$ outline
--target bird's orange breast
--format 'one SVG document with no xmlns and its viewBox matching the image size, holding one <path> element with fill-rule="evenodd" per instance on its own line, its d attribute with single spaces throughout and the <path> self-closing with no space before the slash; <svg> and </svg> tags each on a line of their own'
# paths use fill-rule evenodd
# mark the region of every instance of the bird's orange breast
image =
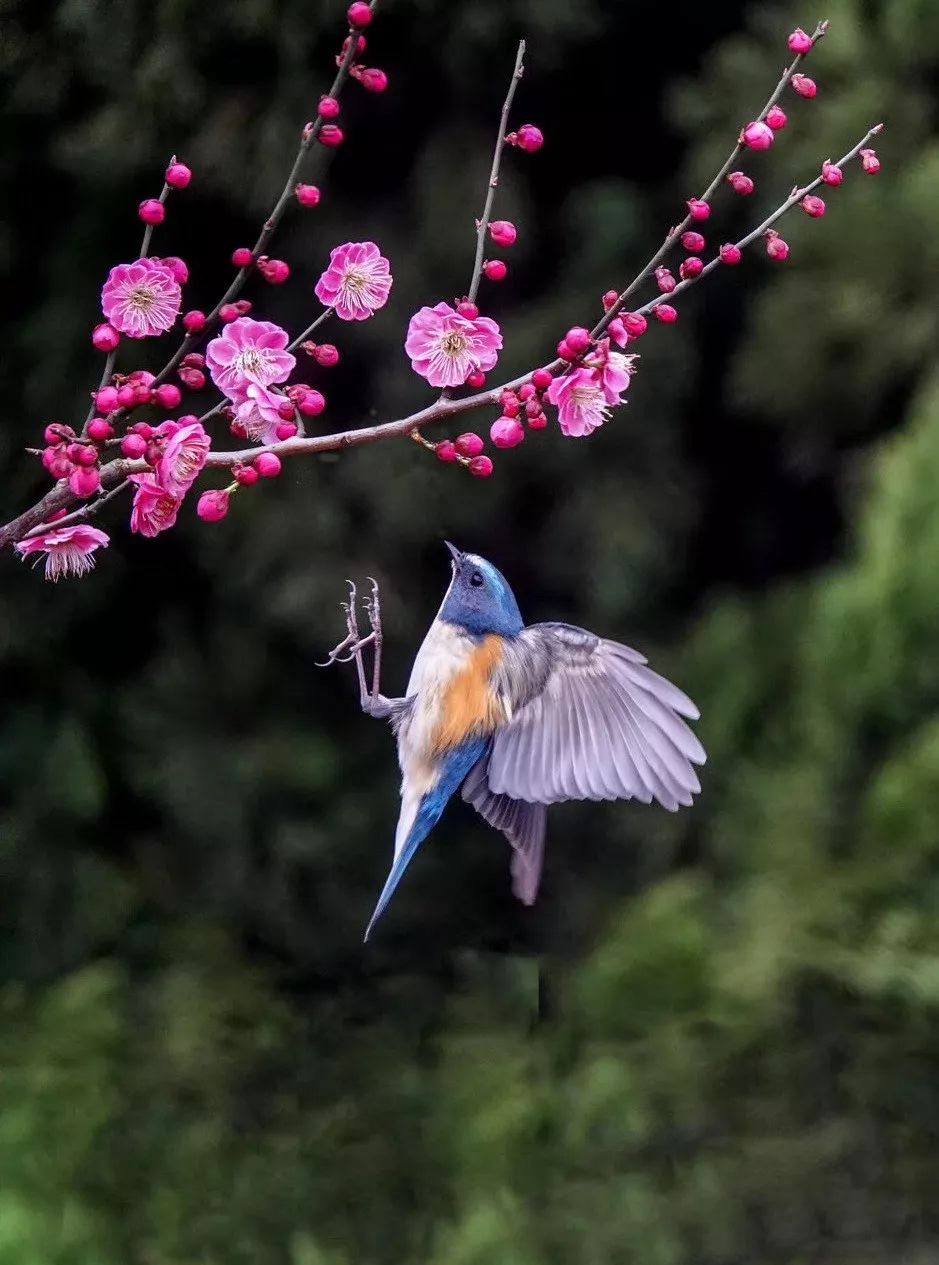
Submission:
<svg viewBox="0 0 939 1265">
<path fill-rule="evenodd" d="M 434 741 L 434 753 L 440 754 L 458 745 L 469 738 L 490 733 L 507 719 L 505 705 L 492 688 L 492 676 L 503 658 L 502 639 L 490 633 L 473 651 L 464 668 L 453 675 L 441 700 L 441 717 Z"/>
</svg>

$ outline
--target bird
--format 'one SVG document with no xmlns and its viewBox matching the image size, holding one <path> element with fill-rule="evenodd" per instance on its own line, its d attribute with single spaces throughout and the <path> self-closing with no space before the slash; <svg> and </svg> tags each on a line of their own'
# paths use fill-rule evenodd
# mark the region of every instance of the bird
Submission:
<svg viewBox="0 0 939 1265">
<path fill-rule="evenodd" d="M 642 653 L 576 626 L 555 621 L 525 625 L 509 582 L 490 561 L 444 542 L 451 555 L 451 580 L 438 611 L 416 655 L 404 697 L 392 699 L 379 693 L 382 635 L 378 585 L 365 603 L 372 631 L 359 637 L 354 583 L 346 610 L 347 634 L 326 661 L 356 662 L 363 712 L 392 722 L 401 772 L 401 802 L 391 867 L 365 932 L 367 942 L 416 853 L 457 791 L 510 844 L 512 891 L 525 906 L 535 903 L 542 873 L 548 806 L 568 800 L 653 800 L 671 812 L 690 804 L 701 788 L 694 765 L 704 765 L 707 753 L 685 720 L 698 720 L 700 711 L 685 693 L 651 669 Z M 373 678 L 369 688 L 362 656 L 369 644 L 374 648 Z"/>
</svg>

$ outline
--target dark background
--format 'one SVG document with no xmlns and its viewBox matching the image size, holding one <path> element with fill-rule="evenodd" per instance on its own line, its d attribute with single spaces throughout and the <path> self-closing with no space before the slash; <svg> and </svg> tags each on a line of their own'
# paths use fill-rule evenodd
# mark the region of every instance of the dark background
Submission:
<svg viewBox="0 0 939 1265">
<path fill-rule="evenodd" d="M 791 121 L 770 154 L 751 158 L 755 198 L 717 197 L 708 248 L 739 234 L 883 118 L 878 179 L 852 168 L 823 220 L 787 219 L 790 262 L 773 265 L 759 249 L 686 296 L 677 326 L 650 329 L 625 410 L 586 442 L 534 433 L 481 483 L 404 442 L 290 463 L 209 528 L 186 506 L 176 529 L 152 542 L 129 536 L 123 507 L 105 521 L 114 538 L 91 577 L 50 587 L 10 554 L 0 564 L 0 1265 L 424 1265 L 932 1261 L 939 1251 L 935 1190 L 939 1120 L 939 652 L 939 383 L 936 379 L 939 11 L 933 0 L 837 0 L 818 14 L 795 4 L 388 0 L 369 32 L 369 57 L 392 81 L 382 98 L 351 85 L 342 110 L 348 141 L 315 175 L 324 203 L 289 216 L 275 249 L 293 268 L 287 287 L 249 289 L 259 314 L 302 329 L 329 249 L 344 240 L 378 240 L 396 278 L 389 305 L 366 325 L 329 327 L 344 361 L 314 378 L 330 398 L 323 429 L 397 417 L 431 399 L 401 350 L 409 313 L 465 290 L 498 112 L 520 35 L 530 44 L 515 116 L 545 129 L 541 154 L 508 153 L 496 213 L 519 224 L 507 283 L 482 290 L 505 335 L 504 377 L 543 362 L 570 323 L 592 324 L 603 290 L 622 285 L 650 255 L 779 77 L 791 27 L 833 22 L 807 69 L 820 83 L 817 100 L 784 99 Z M 2 21 L 3 335 L 0 453 L 6 518 L 44 489 L 36 461 L 22 454 L 48 421 L 80 418 L 100 364 L 88 341 L 106 271 L 138 251 L 137 202 L 157 193 L 171 152 L 195 170 L 154 244 L 191 264 L 187 306 L 210 307 L 230 277 L 230 249 L 253 240 L 330 73 L 344 6 L 281 0 L 5 2 Z M 544 894 L 531 912 L 511 899 L 505 841 L 455 805 L 417 859 L 368 948 L 360 936 L 386 872 L 397 809 L 397 769 L 387 729 L 359 715 L 352 670 L 312 667 L 338 636 L 345 576 L 377 575 L 386 600 L 386 689 L 398 693 L 449 576 L 443 536 L 492 559 L 512 580 L 526 619 L 563 618 L 636 645 L 698 700 L 709 761 L 696 807 L 675 817 L 636 805 L 572 805 L 552 810 Z M 161 348 L 124 348 L 123 370 L 162 363 Z"/>
</svg>

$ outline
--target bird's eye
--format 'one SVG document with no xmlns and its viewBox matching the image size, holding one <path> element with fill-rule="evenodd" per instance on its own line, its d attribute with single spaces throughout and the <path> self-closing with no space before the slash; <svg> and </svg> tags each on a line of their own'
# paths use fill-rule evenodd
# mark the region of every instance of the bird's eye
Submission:
<svg viewBox="0 0 939 1265">
<path fill-rule="evenodd" d="M 476 571 L 471 574 L 470 581 L 471 586 L 476 587 L 482 586 L 484 582 L 483 577 L 480 572 Z"/>
</svg>

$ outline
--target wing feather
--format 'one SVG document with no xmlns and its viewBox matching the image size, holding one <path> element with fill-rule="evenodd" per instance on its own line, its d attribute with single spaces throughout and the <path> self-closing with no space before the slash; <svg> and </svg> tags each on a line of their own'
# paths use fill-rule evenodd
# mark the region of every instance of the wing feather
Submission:
<svg viewBox="0 0 939 1265">
<path fill-rule="evenodd" d="M 486 768 L 489 791 L 528 803 L 548 804 L 568 799 L 604 799 L 633 798 L 649 803 L 653 798 L 671 810 L 690 803 L 701 787 L 692 765 L 705 763 L 705 749 L 682 718 L 697 719 L 699 710 L 685 693 L 647 666 L 645 658 L 632 649 L 566 624 L 532 625 L 507 643 L 500 684 L 512 703 L 511 720 L 496 732 Z"/>
</svg>

